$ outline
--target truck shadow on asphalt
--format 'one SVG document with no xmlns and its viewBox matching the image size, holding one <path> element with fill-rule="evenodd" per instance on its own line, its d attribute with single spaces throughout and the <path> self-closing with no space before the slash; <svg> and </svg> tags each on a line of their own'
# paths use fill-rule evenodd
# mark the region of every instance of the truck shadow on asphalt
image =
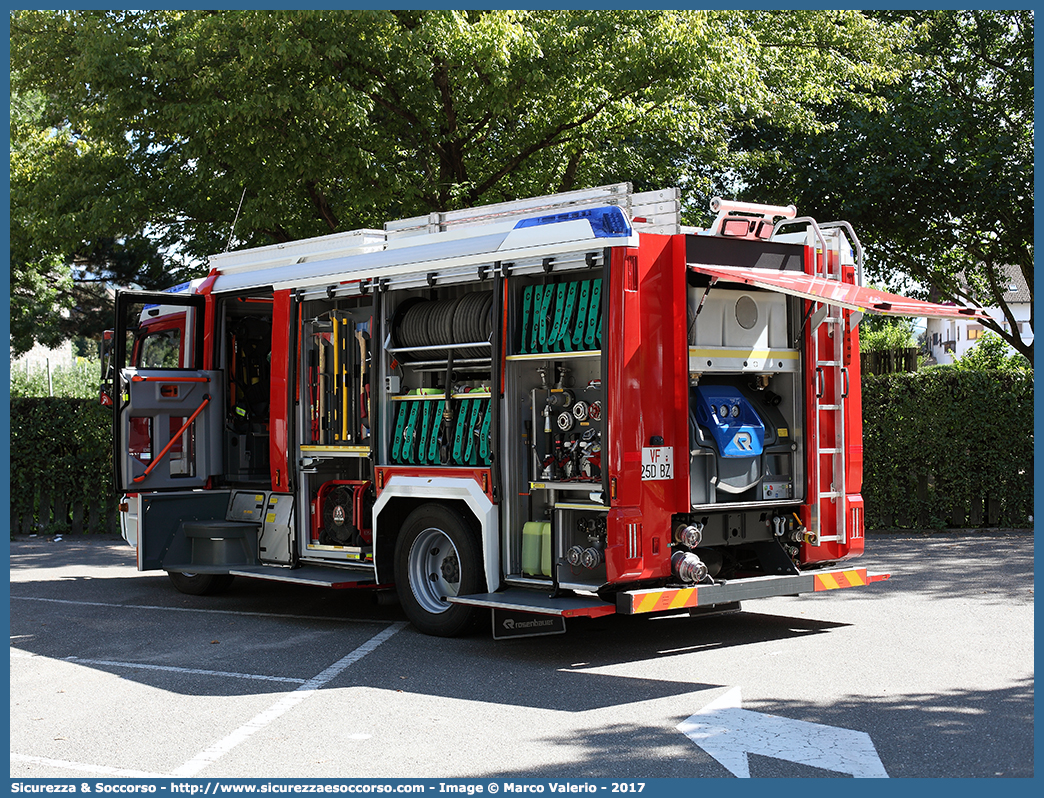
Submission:
<svg viewBox="0 0 1044 798">
<path fill-rule="evenodd" d="M 21 654 L 43 656 L 111 673 L 124 679 L 176 694 L 222 696 L 274 693 L 297 689 L 295 682 L 227 678 L 195 672 L 240 673 L 288 672 L 299 682 L 309 679 L 392 623 L 406 623 L 398 606 L 376 606 L 371 597 L 303 586 L 237 581 L 226 594 L 212 598 L 179 595 L 164 579 L 137 575 L 113 580 L 76 578 L 42 582 L 20 581 L 12 586 L 12 644 Z M 745 647 L 829 633 L 847 624 L 748 612 L 706 618 L 614 616 L 596 619 L 570 619 L 566 634 L 495 642 L 488 627 L 469 637 L 447 639 L 424 636 L 408 625 L 323 688 L 363 687 L 502 704 L 578 711 L 720 688 L 720 674 L 672 667 L 673 657 L 735 649 L 740 657 Z M 595 673 L 591 669 L 658 661 L 666 662 L 671 676 L 647 679 Z M 275 657 L 289 654 L 287 665 L 277 665 Z"/>
<path fill-rule="evenodd" d="M 484 778 L 683 778 L 727 776 L 729 772 L 675 728 L 735 683 L 728 663 L 772 654 L 765 644 L 784 643 L 779 659 L 766 659 L 765 680 L 775 680 L 799 667 L 807 650 L 800 638 L 823 637 L 857 625 L 798 616 L 799 611 L 823 607 L 823 602 L 882 602 L 882 610 L 918 595 L 991 605 L 1033 602 L 1033 539 L 1029 533 L 930 535 L 873 536 L 860 566 L 894 572 L 893 579 L 867 588 L 786 601 L 795 615 L 781 614 L 778 600 L 768 612 L 757 612 L 760 602 L 749 602 L 742 613 L 709 618 L 620 616 L 570 620 L 566 635 L 494 642 L 488 627 L 471 637 L 448 639 L 425 637 L 408 625 L 321 688 L 318 700 L 346 701 L 342 691 L 360 688 L 506 706 L 574 712 L 629 706 L 669 698 L 659 723 L 592 716 L 591 728 L 571 729 L 567 738 L 530 730 L 528 739 L 568 752 L 568 764 L 550 756 L 546 768 L 492 767 Z M 126 550 L 87 546 L 73 554 L 50 546 L 18 547 L 12 544 L 11 658 L 38 656 L 104 672 L 163 693 L 190 696 L 274 695 L 289 692 L 405 616 L 396 605 L 377 605 L 372 594 L 238 579 L 224 596 L 195 597 L 178 594 L 162 574 L 139 574 Z M 891 777 L 1033 777 L 1034 682 L 1030 675 L 999 688 L 975 687 L 863 694 L 855 681 L 841 695 L 809 700 L 774 698 L 743 704 L 746 710 L 869 733 Z M 837 777 L 836 773 L 751 754 L 749 761 L 753 777 Z M 194 674 L 191 670 L 261 673 L 265 667 L 301 678 L 293 683 Z M 839 663 L 871 655 L 865 650 L 848 651 L 843 633 L 836 648 Z M 105 567 L 103 577 L 77 576 L 76 561 Z M 181 670 L 134 670 L 125 664 L 163 663 Z M 35 577 L 31 570 L 62 567 L 64 574 Z M 908 663 L 911 668 L 933 668 L 928 661 Z M 220 645 L 212 645 L 214 628 L 221 629 Z M 642 756 L 628 753 L 640 744 Z"/>
<path fill-rule="evenodd" d="M 11 586 L 12 644 L 27 653 L 59 659 L 77 656 L 85 659 L 157 663 L 189 669 L 252 673 L 281 651 L 300 651 L 300 641 L 307 638 L 310 657 L 294 657 L 290 674 L 308 680 L 386 626 L 407 620 L 396 604 L 378 604 L 372 591 L 341 591 L 239 578 L 225 595 L 193 598 L 176 592 L 163 575 L 136 573 L 131 550 L 84 546 L 72 556 L 51 546 L 12 547 L 12 563 L 19 571 Z M 427 638 L 408 626 L 323 689 L 349 685 L 516 705 L 577 710 L 683 694 L 723 686 L 729 675 L 690 667 L 663 679 L 639 679 L 591 672 L 596 669 L 635 663 L 668 663 L 679 655 L 709 655 L 732 648 L 740 658 L 760 645 L 832 633 L 848 624 L 796 616 L 771 614 L 757 612 L 759 601 L 745 603 L 744 612 L 709 618 L 624 616 L 568 620 L 566 635 L 494 642 L 488 626 L 469 638 L 451 639 Z M 890 580 L 865 588 L 820 595 L 802 602 L 802 608 L 818 606 L 820 601 L 899 600 L 905 593 L 930 591 L 936 597 L 969 598 L 990 603 L 1018 598 L 1032 602 L 1032 536 L 1016 533 L 919 537 L 920 559 L 912 554 L 909 537 L 873 536 L 873 556 L 859 562 L 869 567 L 894 565 L 898 573 Z M 293 683 L 253 681 L 83 663 L 162 690 L 193 695 L 238 695 L 295 690 Z M 113 579 L 70 576 L 32 581 L 31 569 L 67 566 L 81 557 L 101 566 L 120 566 L 126 574 Z M 55 602 L 50 633 L 19 629 L 20 609 L 43 600 Z M 93 654 L 86 656 L 57 631 L 64 623 L 81 635 L 87 628 Z M 182 636 L 156 633 L 165 618 L 193 619 Z M 212 646 L 206 621 L 221 618 L 223 646 Z M 105 655 L 107 635 L 125 646 L 122 656 Z M 141 645 L 126 649 L 127 635 L 141 635 Z M 37 616 L 52 614 L 37 605 Z"/>
</svg>

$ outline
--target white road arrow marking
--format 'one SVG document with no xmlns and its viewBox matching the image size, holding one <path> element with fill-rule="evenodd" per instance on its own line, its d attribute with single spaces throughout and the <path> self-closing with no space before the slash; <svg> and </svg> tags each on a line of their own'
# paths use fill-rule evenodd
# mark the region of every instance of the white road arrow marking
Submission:
<svg viewBox="0 0 1044 798">
<path fill-rule="evenodd" d="M 678 725 L 678 729 L 737 777 L 750 778 L 748 752 L 861 777 L 888 778 L 887 774 L 868 733 L 774 716 L 742 709 L 740 689 L 736 687 Z"/>
</svg>

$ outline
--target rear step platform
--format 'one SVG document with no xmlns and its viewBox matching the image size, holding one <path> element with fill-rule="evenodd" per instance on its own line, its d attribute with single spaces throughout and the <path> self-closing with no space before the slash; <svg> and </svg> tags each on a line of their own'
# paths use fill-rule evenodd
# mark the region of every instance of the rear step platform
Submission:
<svg viewBox="0 0 1044 798">
<path fill-rule="evenodd" d="M 271 581 L 278 581 L 335 588 L 351 588 L 371 585 L 376 586 L 376 579 L 372 573 L 354 572 L 341 569 L 318 566 L 304 566 L 292 569 L 267 566 L 231 566 L 225 572 L 236 576 L 260 578 Z"/>
<path fill-rule="evenodd" d="M 451 597 L 447 600 L 451 603 L 565 617 L 599 617 L 616 613 L 616 605 L 602 601 L 599 597 L 581 595 L 550 597 L 547 593 L 524 589 L 510 588 L 501 592 Z"/>
</svg>

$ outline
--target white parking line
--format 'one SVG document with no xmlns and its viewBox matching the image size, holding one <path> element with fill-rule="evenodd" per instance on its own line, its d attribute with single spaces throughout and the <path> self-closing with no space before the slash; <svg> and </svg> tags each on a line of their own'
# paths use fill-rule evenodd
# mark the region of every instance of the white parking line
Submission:
<svg viewBox="0 0 1044 798">
<path fill-rule="evenodd" d="M 251 674 L 169 666 L 81 658 L 74 656 L 62 658 L 66 661 L 81 664 L 161 671 L 186 674 L 225 677 L 286 683 L 304 684 L 306 680 L 301 678 Z"/>
<path fill-rule="evenodd" d="M 162 774 L 81 763 L 17 754 L 11 751 L 10 756 L 11 762 L 23 762 L 32 764 L 43 765 L 105 776 L 118 777 L 158 778 L 163 778 L 167 774 Z"/>
<path fill-rule="evenodd" d="M 341 623 L 386 624 L 389 620 L 373 619 L 337 618 L 307 615 L 257 612 L 198 608 L 174 607 L 155 605 L 139 605 L 58 599 L 26 596 L 10 596 L 10 600 L 22 600 L 74 605 L 117 608 L 116 609 L 160 610 L 167 611 L 229 615 L 302 620 L 325 621 Z"/>
<path fill-rule="evenodd" d="M 314 694 L 348 667 L 361 659 L 407 625 L 398 621 L 382 631 L 316 676 L 304 683 L 293 692 L 285 695 L 277 702 L 223 739 L 210 746 L 188 762 L 173 771 L 172 776 L 191 777 L 249 738 L 254 733 L 264 728 L 285 713 Z"/>
</svg>

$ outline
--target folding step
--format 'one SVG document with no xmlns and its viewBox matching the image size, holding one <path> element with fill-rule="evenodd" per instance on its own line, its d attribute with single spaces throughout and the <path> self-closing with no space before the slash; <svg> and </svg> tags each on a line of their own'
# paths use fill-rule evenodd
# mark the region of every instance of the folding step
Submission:
<svg viewBox="0 0 1044 798">
<path fill-rule="evenodd" d="M 512 588 L 497 593 L 477 594 L 453 597 L 448 598 L 448 602 L 476 606 L 566 617 L 598 617 L 614 614 L 617 606 L 605 602 L 597 597 L 580 595 L 553 597 L 544 592 Z"/>
<path fill-rule="evenodd" d="M 227 573 L 237 576 L 266 579 L 267 580 L 319 586 L 340 589 L 357 587 L 376 586 L 376 579 L 373 573 L 361 572 L 321 566 L 304 566 L 296 568 L 285 568 L 266 566 L 239 566 L 228 569 Z"/>
</svg>

